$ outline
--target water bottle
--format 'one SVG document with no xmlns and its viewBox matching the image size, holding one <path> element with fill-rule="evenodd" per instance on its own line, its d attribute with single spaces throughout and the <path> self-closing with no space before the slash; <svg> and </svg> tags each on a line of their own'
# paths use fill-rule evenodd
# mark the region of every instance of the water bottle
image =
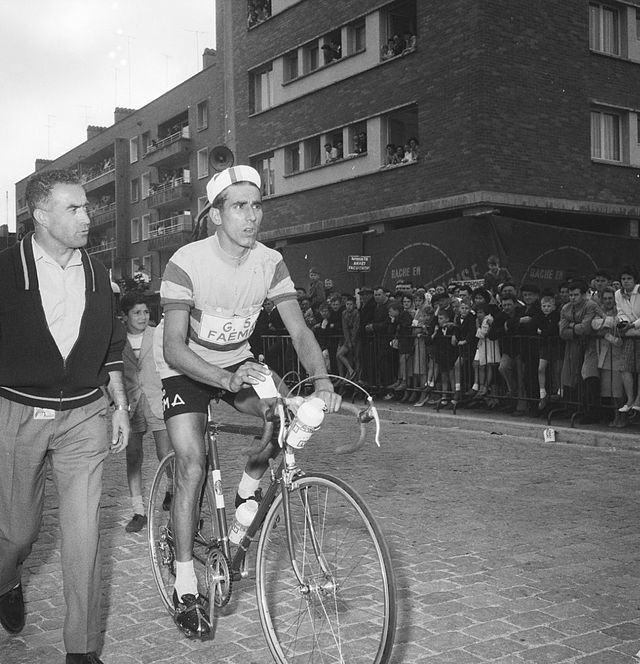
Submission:
<svg viewBox="0 0 640 664">
<path fill-rule="evenodd" d="M 234 522 L 229 535 L 229 539 L 231 543 L 238 545 L 244 536 L 258 509 L 258 503 L 254 500 L 250 499 L 238 506 L 235 512 Z"/>
<path fill-rule="evenodd" d="M 286 441 L 290 446 L 299 449 L 303 448 L 305 444 L 315 430 L 319 428 L 324 418 L 324 412 L 325 404 L 323 400 L 314 396 L 304 401 L 299 407 L 295 417 L 289 429 Z"/>
</svg>

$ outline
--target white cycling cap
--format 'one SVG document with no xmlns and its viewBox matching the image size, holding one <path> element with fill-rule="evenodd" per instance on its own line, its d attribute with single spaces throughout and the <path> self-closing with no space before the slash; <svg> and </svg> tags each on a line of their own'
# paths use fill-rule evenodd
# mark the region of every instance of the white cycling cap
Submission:
<svg viewBox="0 0 640 664">
<path fill-rule="evenodd" d="M 261 179 L 259 173 L 252 167 L 245 165 L 238 165 L 226 169 L 214 175 L 208 183 L 206 189 L 209 202 L 213 203 L 219 194 L 221 194 L 226 188 L 235 183 L 245 181 L 249 182 L 261 189 Z"/>
</svg>

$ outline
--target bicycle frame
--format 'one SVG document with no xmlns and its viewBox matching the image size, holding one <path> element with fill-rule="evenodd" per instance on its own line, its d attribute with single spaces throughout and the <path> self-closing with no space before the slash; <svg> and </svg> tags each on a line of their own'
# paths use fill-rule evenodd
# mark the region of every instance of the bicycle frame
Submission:
<svg viewBox="0 0 640 664">
<path fill-rule="evenodd" d="M 236 552 L 232 559 L 222 482 L 222 475 L 218 449 L 218 434 L 222 432 L 238 432 L 240 427 L 219 424 L 214 422 L 211 404 L 208 411 L 209 418 L 207 428 L 207 472 L 213 488 L 216 505 L 216 519 L 218 530 L 218 536 L 215 544 L 220 547 L 229 561 L 233 580 L 239 580 L 247 576 L 246 557 L 251 543 L 264 522 L 266 516 L 281 488 L 282 493 L 289 557 L 293 571 L 299 583 L 304 585 L 304 578 L 298 564 L 293 542 L 294 541 L 290 516 L 290 490 L 295 478 L 303 474 L 302 470 L 297 466 L 293 449 L 284 442 L 286 427 L 283 407 L 281 414 L 282 421 L 280 441 L 284 448 L 283 458 L 275 471 L 271 469 L 271 482 L 250 525 L 240 542 Z M 328 566 L 321 552 L 312 518 L 308 515 L 307 522 L 313 548 L 324 574 L 329 574 Z M 309 507 L 305 498 L 305 509 L 308 513 Z"/>
</svg>

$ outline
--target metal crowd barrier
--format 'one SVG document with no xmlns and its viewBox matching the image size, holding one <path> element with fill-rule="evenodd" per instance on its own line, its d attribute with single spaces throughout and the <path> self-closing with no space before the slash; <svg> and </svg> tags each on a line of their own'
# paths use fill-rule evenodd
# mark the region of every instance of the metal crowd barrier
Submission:
<svg viewBox="0 0 640 664">
<path fill-rule="evenodd" d="M 617 410 L 627 401 L 623 387 L 623 369 L 632 367 L 636 340 L 626 339 L 614 345 L 599 335 L 567 342 L 557 337 L 511 336 L 497 339 L 497 345 L 473 343 L 449 348 L 431 344 L 426 336 L 395 340 L 392 336 L 372 335 L 361 338 L 357 356 L 349 358 L 356 371 L 356 380 L 379 397 L 413 403 L 424 398 L 424 405 L 439 410 L 447 407 L 455 413 L 460 408 L 501 411 L 543 418 L 550 424 L 558 419 L 570 420 L 570 425 L 605 422 L 622 427 L 640 418 L 640 413 L 632 410 L 622 416 Z M 262 336 L 255 350 L 290 385 L 307 375 L 298 359 L 288 335 Z M 347 374 L 336 357 L 342 336 L 325 336 L 320 340 L 325 352 L 328 373 L 341 375 Z M 638 382 L 636 374 L 626 379 L 636 388 Z M 547 393 L 541 397 L 541 385 Z M 405 380 L 398 379 L 404 371 Z"/>
</svg>

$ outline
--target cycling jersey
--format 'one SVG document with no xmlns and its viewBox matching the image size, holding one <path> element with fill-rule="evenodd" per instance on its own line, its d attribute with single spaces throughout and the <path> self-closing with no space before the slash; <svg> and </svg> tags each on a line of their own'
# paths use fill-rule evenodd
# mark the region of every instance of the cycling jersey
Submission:
<svg viewBox="0 0 640 664">
<path fill-rule="evenodd" d="M 270 299 L 277 306 L 280 302 L 296 299 L 295 287 L 280 253 L 258 242 L 241 258 L 234 258 L 222 250 L 216 235 L 187 245 L 177 250 L 165 268 L 160 293 L 164 312 L 179 309 L 189 311 L 188 347 L 210 364 L 224 368 L 231 366 L 251 356 L 248 340 L 253 330 L 265 299 Z M 165 362 L 162 350 L 162 322 L 156 331 L 154 343 L 154 355 L 161 378 L 180 375 Z"/>
</svg>

